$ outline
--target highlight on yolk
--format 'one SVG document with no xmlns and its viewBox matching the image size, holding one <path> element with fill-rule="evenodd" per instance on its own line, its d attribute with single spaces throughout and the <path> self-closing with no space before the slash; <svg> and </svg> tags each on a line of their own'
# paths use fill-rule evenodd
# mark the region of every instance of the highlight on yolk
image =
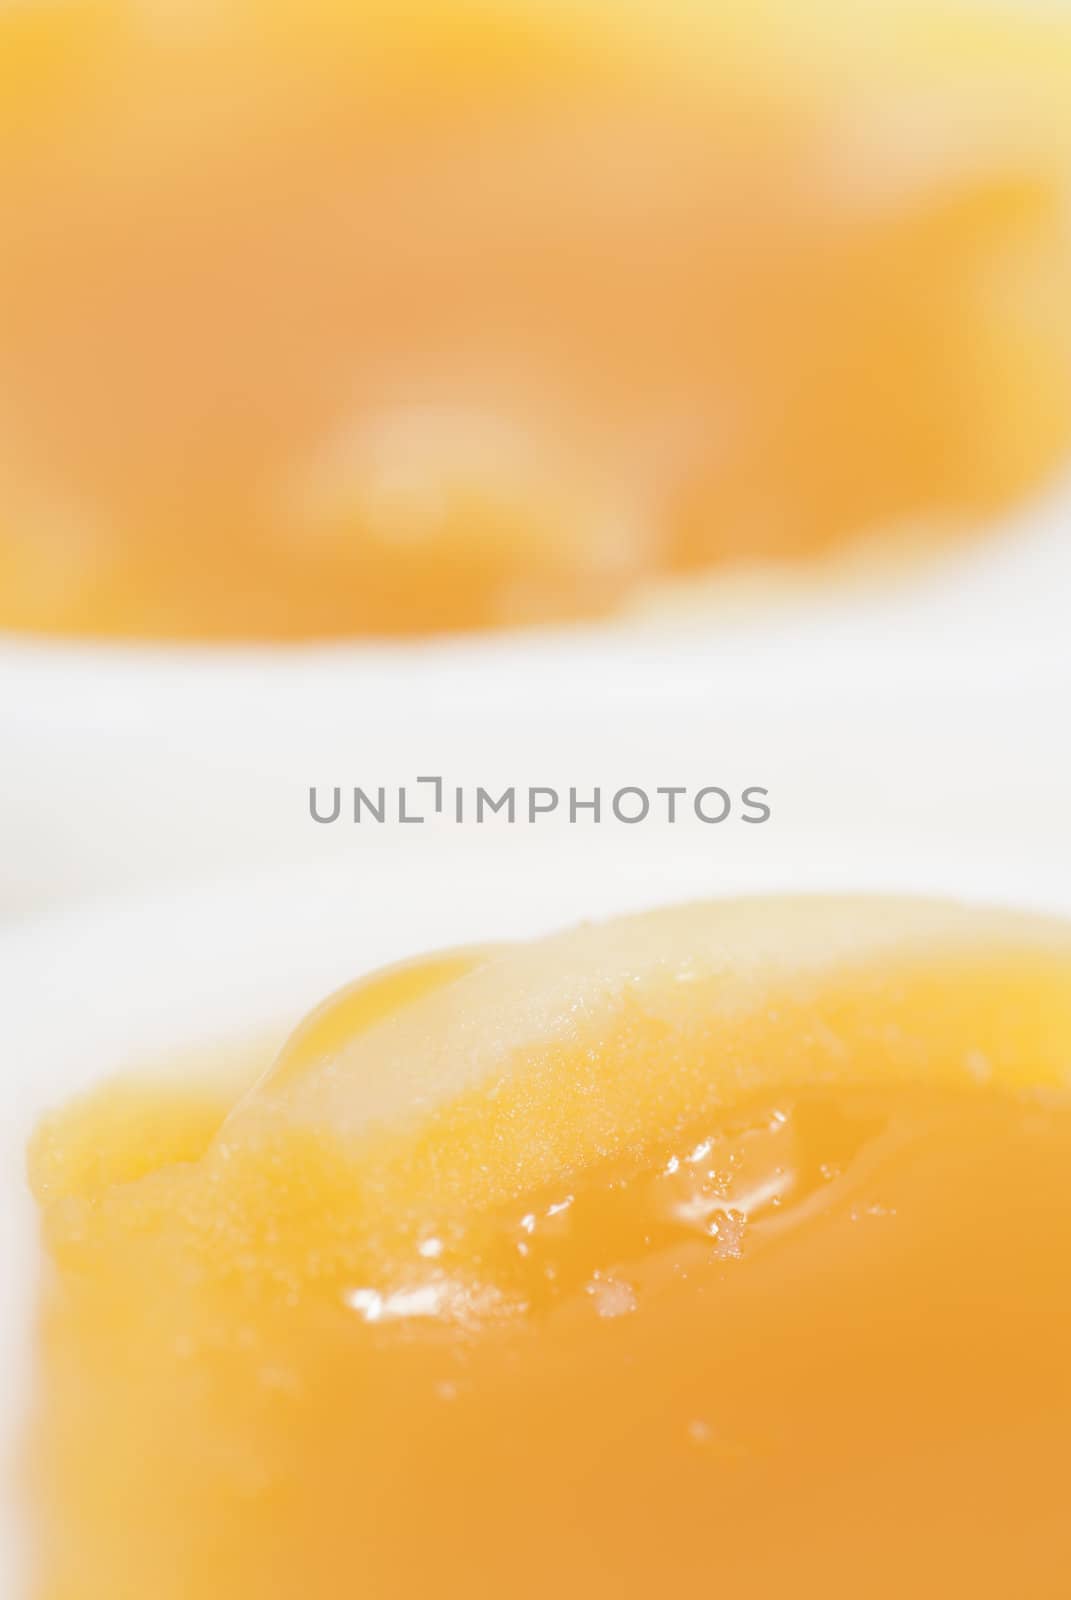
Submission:
<svg viewBox="0 0 1071 1600">
<path fill-rule="evenodd" d="M 488 959 L 490 952 L 468 948 L 400 963 L 350 985 L 328 999 L 298 1028 L 264 1078 L 260 1088 L 279 1089 L 324 1062 L 378 1022 L 471 971 Z"/>
<path fill-rule="evenodd" d="M 670 583 L 733 564 L 811 563 L 856 541 L 910 548 L 994 520 L 1061 467 L 1071 442 L 1071 315 L 1068 311 L 1071 30 L 1061 16 L 955 0 L 814 0 L 362 0 L 183 0 L 53 0 L 0 8 L 0 626 L 61 635 L 154 639 L 272 640 L 424 634 L 611 613 Z"/>
<path fill-rule="evenodd" d="M 39 1387 L 29 1452 L 35 1535 L 33 1600 L 336 1600 L 351 1593 L 396 1600 L 727 1592 L 739 1597 L 1060 1596 L 1066 1577 L 1071 1305 L 1064 1269 L 1071 1239 L 1071 926 L 923 901 L 801 898 L 709 903 L 589 926 L 527 944 L 436 956 L 355 987 L 298 1033 L 273 1072 L 221 1078 L 214 1105 L 149 1080 L 104 1089 L 45 1121 L 31 1151 L 47 1264 L 41 1292 Z"/>
</svg>

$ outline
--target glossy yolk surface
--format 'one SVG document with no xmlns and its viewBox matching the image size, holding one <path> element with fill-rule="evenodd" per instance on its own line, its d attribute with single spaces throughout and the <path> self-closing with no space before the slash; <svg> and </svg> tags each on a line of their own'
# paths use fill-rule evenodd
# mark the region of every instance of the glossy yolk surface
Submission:
<svg viewBox="0 0 1071 1600">
<path fill-rule="evenodd" d="M 40 1600 L 260 1600 L 577 1595 L 730 1592 L 738 1596 L 1059 1596 L 1066 1578 L 1071 1302 L 1062 1267 L 1071 1244 L 1071 933 L 1052 924 L 901 904 L 805 901 L 701 907 L 589 929 L 525 947 L 390 973 L 318 1017 L 319 1057 L 305 1035 L 246 1092 L 197 1093 L 145 1085 L 106 1090 L 43 1126 L 32 1157 L 48 1252 L 33 1459 Z"/>
<path fill-rule="evenodd" d="M 571 5 L 448 0 L 159 5 L 148 0 L 55 0 L 0 9 L 0 625 L 70 634 L 223 639 L 420 633 L 607 611 L 660 576 L 727 562 L 799 558 L 895 530 L 909 542 L 988 517 L 1022 496 L 1064 458 L 1071 435 L 1071 260 L 1067 224 L 1071 36 L 1060 18 L 894 4 L 580 0 Z"/>
</svg>

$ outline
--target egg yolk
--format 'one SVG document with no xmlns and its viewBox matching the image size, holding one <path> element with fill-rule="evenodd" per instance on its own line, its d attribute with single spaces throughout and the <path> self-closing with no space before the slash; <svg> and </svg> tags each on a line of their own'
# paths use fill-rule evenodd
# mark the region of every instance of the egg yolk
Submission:
<svg viewBox="0 0 1071 1600">
<path fill-rule="evenodd" d="M 741 1596 L 1061 1595 L 1068 1551 L 1065 1493 L 1071 1436 L 1070 1297 L 1063 1268 L 1071 1243 L 1071 931 L 1057 924 L 918 903 L 803 900 L 723 903 L 629 919 L 520 946 L 440 957 L 355 987 L 319 1014 L 268 1071 L 206 1090 L 147 1082 L 108 1087 L 44 1123 L 31 1156 L 49 1266 L 42 1289 L 39 1393 L 31 1443 L 36 1600 L 258 1600 L 579 1595 L 723 1592 Z"/>
<path fill-rule="evenodd" d="M 855 539 L 917 542 L 984 521 L 1027 494 L 1065 459 L 1071 434 L 1071 241 L 1067 224 L 1071 34 L 1060 17 L 894 3 L 655 0 L 365 0 L 221 0 L 52 0 L 0 8 L 0 626 L 51 633 L 153 639 L 283 639 L 420 634 L 607 613 L 666 580 L 729 563 L 811 559 Z"/>
</svg>

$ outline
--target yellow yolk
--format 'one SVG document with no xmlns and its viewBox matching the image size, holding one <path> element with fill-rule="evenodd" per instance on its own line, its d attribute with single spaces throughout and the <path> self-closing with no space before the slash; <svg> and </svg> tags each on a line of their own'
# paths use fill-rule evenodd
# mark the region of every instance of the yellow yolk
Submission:
<svg viewBox="0 0 1071 1600">
<path fill-rule="evenodd" d="M 103 1091 L 44 1123 L 31 1158 L 49 1263 L 42 1298 L 39 1395 L 32 1444 L 37 1563 L 33 1600 L 336 1600 L 355 1593 L 379 1599 L 727 1592 L 739 1597 L 1061 1596 L 1065 1579 L 1071 1300 L 1062 1268 L 1071 1243 L 1071 929 L 1060 924 L 913 902 L 818 899 L 710 904 L 632 918 L 524 945 L 435 958 L 357 987 L 320 1013 L 267 1074 L 209 1096 L 146 1084 Z"/>
<path fill-rule="evenodd" d="M 445 952 L 441 955 L 402 963 L 353 984 L 325 1002 L 302 1024 L 268 1072 L 264 1086 L 278 1089 L 342 1050 L 353 1038 L 400 1009 L 465 975 L 484 963 L 491 953 L 474 949 Z"/>
<path fill-rule="evenodd" d="M 0 626 L 57 633 L 149 638 L 276 639 L 425 633 L 608 612 L 661 578 L 727 562 L 795 560 L 894 532 L 909 543 L 995 516 L 1059 466 L 1071 440 L 1068 189 L 1071 32 L 1061 18 L 925 5 L 682 0 L 293 1 L 44 0 L 0 8 Z"/>
</svg>

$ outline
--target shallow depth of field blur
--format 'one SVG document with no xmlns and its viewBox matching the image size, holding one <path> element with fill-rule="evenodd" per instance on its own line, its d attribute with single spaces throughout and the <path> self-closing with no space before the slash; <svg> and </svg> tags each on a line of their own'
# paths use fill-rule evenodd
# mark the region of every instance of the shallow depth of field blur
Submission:
<svg viewBox="0 0 1071 1600">
<path fill-rule="evenodd" d="M 788 563 L 837 582 L 839 553 L 919 556 L 1000 521 L 1059 472 L 1071 442 L 1071 23 L 1060 10 L 955 0 L 736 0 L 715 7 L 702 0 L 381 0 L 234 1 L 24 0 L 0 10 L 0 628 L 37 635 L 235 642 L 427 634 L 610 614 L 705 574 Z"/>
<path fill-rule="evenodd" d="M 895 892 L 1071 913 L 1071 757 L 1064 734 L 1071 670 L 1071 9 L 1012 0 L 0 0 L 0 951 L 0 1088 L 14 1090 L 13 1116 L 0 1118 L 0 1219 L 10 1312 L 0 1330 L 0 1450 L 24 1416 L 35 1233 L 23 1180 L 25 1139 L 45 1109 L 128 1066 L 210 1061 L 282 1037 L 310 1004 L 382 963 L 660 903 L 790 890 Z M 243 1539 L 192 1517 L 139 1445 L 114 1517 L 115 1463 L 148 1416 L 103 1294 L 98 1321 L 122 1405 L 61 1353 L 55 1440 L 90 1422 L 71 1458 L 72 1591 L 117 1596 L 115 1571 L 139 1565 L 185 1596 L 181 1559 L 162 1572 L 147 1504 L 203 1539 L 211 1589 Z M 723 820 L 654 802 L 651 822 L 615 816 L 611 795 L 718 794 L 735 797 Z M 968 1517 L 1011 1551 L 1016 1518 L 980 1518 L 972 1483 L 956 1482 Z M 191 1506 L 203 1492 L 201 1416 L 161 1385 L 198 1451 Z M 28 1532 L 23 1507 L 0 1532 L 0 1588 Z M 476 792 L 520 796 L 518 811 L 473 819 Z M 1015 1491 L 1025 1503 L 1049 1458 L 1026 1449 Z M 312 1447 L 296 1476 L 316 1502 L 326 1458 Z M 763 826 L 746 824 L 734 799 L 747 790 L 768 800 Z M 383 824 L 356 821 L 358 791 L 385 796 Z M 338 1578 L 335 1544 L 313 1539 L 327 1592 Z M 970 1555 L 984 1582 L 1000 1587 L 980 1536 Z M 352 1480 L 343 1473 L 345 1541 L 353 1543 Z M 129 1303 L 158 1309 L 139 1276 Z M 836 1464 L 863 1498 L 849 1451 Z M 499 1485 L 533 1523 L 509 1473 Z"/>
</svg>

